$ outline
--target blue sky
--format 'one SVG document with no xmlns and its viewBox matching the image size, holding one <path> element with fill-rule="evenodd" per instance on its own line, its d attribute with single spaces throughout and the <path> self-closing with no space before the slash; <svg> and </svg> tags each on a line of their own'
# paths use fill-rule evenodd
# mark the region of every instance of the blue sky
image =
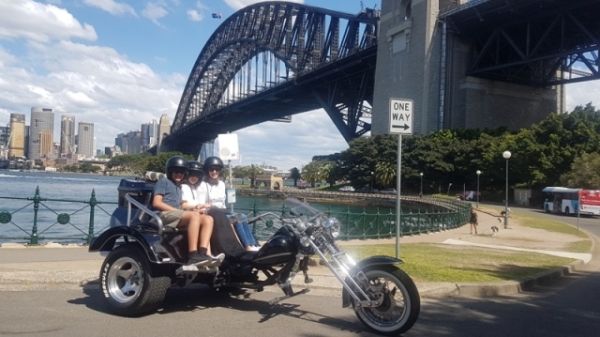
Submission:
<svg viewBox="0 0 600 337">
<path fill-rule="evenodd" d="M 139 125 L 167 113 L 172 121 L 189 73 L 204 44 L 223 20 L 241 8 L 260 1 L 244 0 L 153 0 L 149 1 L 119 0 L 0 0 L 0 125 L 7 125 L 10 112 L 25 113 L 28 124 L 30 107 L 35 106 L 54 108 L 56 116 L 55 129 L 59 128 L 60 114 L 74 115 L 77 122 L 94 122 L 98 148 L 113 145 L 115 136 L 119 133 L 139 129 Z M 299 168 L 308 163 L 313 155 L 329 154 L 347 149 L 347 145 L 323 110 L 317 110 L 294 116 L 291 124 L 268 122 L 238 131 L 242 164 L 269 164 L 285 170 L 295 166 Z M 567 108 L 589 102 L 600 96 L 600 86 L 593 81 L 567 87 Z M 305 4 L 358 14 L 362 5 L 380 7 L 380 0 L 304 0 Z M 222 19 L 212 19 L 211 13 L 221 13 Z M 55 142 L 58 142 L 58 129 L 55 133 Z"/>
</svg>

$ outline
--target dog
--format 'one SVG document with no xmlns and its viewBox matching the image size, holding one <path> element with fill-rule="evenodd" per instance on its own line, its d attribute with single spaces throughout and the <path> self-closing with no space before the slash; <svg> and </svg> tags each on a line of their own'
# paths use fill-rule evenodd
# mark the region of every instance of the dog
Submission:
<svg viewBox="0 0 600 337">
<path fill-rule="evenodd" d="M 494 235 L 499 232 L 499 227 L 495 225 L 493 225 L 492 227 L 491 225 L 492 235 L 492 236 L 496 236 Z M 498 218 L 498 222 L 501 223 L 502 221 L 502 219 L 500 218 Z"/>
</svg>

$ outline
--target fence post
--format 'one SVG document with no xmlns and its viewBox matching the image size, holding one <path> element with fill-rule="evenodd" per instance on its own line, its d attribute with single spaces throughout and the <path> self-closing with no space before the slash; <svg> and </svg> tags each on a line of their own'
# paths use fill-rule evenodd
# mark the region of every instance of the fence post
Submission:
<svg viewBox="0 0 600 337">
<path fill-rule="evenodd" d="M 92 243 L 91 242 L 94 236 L 94 215 L 95 207 L 97 204 L 97 202 L 95 194 L 95 189 L 93 189 L 91 195 L 90 202 L 89 200 L 90 208 L 90 216 L 89 220 L 88 237 L 87 241 L 88 245 Z"/>
<path fill-rule="evenodd" d="M 38 243 L 38 227 L 37 229 L 38 214 L 39 206 L 41 198 L 39 194 L 39 186 L 36 186 L 35 194 L 33 198 L 34 208 L 34 215 L 32 233 L 31 232 L 30 243 L 32 245 L 37 245 Z"/>
</svg>

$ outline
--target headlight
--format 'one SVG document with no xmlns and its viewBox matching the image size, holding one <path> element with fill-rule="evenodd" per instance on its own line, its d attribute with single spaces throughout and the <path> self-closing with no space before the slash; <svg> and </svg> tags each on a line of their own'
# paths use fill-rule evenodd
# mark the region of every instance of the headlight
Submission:
<svg viewBox="0 0 600 337">
<path fill-rule="evenodd" d="M 340 232 L 341 226 L 339 222 L 336 218 L 330 217 L 332 218 L 328 218 L 324 225 L 325 228 L 329 230 L 333 238 L 337 238 L 339 236 Z"/>
</svg>

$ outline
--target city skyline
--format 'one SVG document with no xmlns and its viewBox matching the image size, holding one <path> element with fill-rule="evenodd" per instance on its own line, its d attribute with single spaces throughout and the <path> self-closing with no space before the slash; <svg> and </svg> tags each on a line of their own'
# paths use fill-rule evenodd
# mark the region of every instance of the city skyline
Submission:
<svg viewBox="0 0 600 337">
<path fill-rule="evenodd" d="M 42 1 L 21 0 L 0 2 L 0 124 L 8 125 L 11 113 L 25 114 L 31 106 L 51 107 L 55 114 L 55 125 L 60 125 L 60 115 L 71 115 L 78 121 L 94 122 L 98 148 L 112 147 L 118 134 L 140 129 L 140 125 L 155 120 L 166 114 L 172 122 L 190 70 L 207 40 L 222 22 L 240 8 L 259 1 L 239 0 L 213 1 L 209 2 L 88 0 L 74 1 Z M 292 116 L 292 123 L 269 122 L 237 131 L 240 141 L 241 165 L 253 163 L 276 166 L 282 169 L 299 168 L 308 163 L 313 155 L 324 155 L 345 150 L 348 146 L 325 112 L 321 109 Z M 598 81 L 566 85 L 567 110 L 571 110 L 577 105 L 584 105 L 600 96 L 600 85 Z M 304 4 L 355 14 L 361 10 L 361 6 L 380 7 L 380 1 L 340 0 L 305 0 Z M 56 129 L 53 138 L 55 143 L 61 138 Z M 222 19 L 212 18 L 211 13 L 219 13 Z"/>
</svg>

